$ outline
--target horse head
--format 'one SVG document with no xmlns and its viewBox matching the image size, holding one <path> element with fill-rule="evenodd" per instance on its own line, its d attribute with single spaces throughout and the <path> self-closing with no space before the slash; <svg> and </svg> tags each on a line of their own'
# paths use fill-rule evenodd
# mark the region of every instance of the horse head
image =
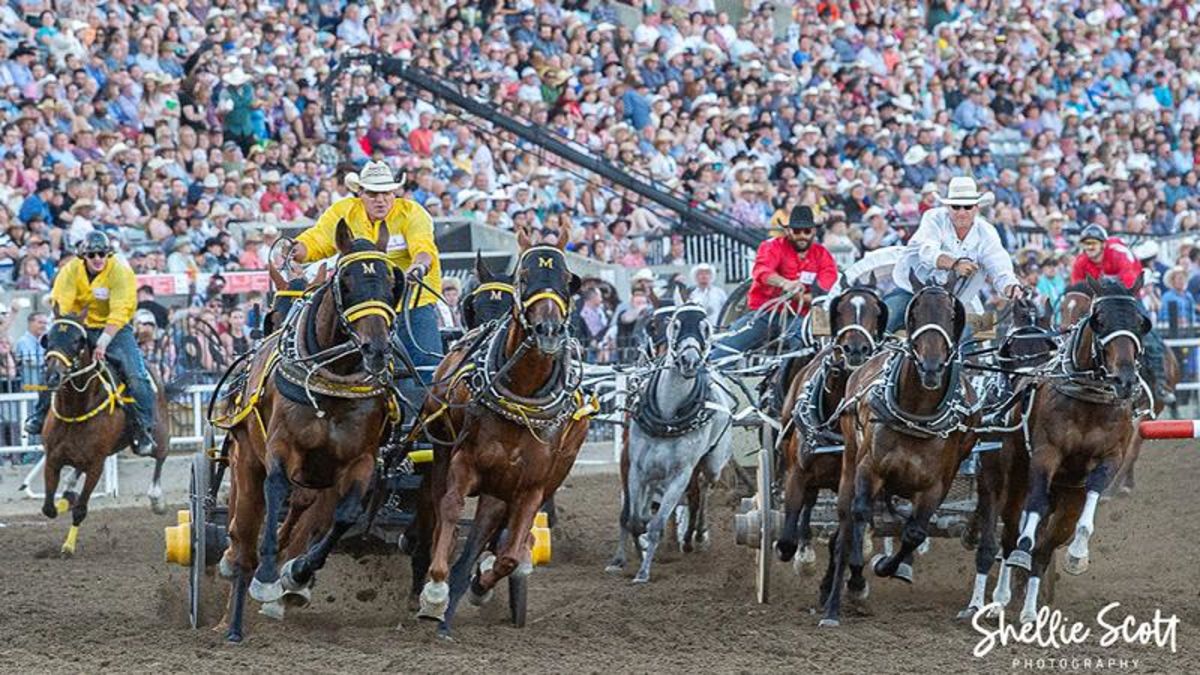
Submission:
<svg viewBox="0 0 1200 675">
<path fill-rule="evenodd" d="M 1137 366 L 1142 347 L 1142 338 L 1152 329 L 1152 322 L 1145 314 L 1137 296 L 1144 280 L 1139 276 L 1133 287 L 1127 290 L 1120 282 L 1113 280 L 1098 281 L 1092 278 L 1087 279 L 1092 295 L 1091 310 L 1084 325 L 1091 331 L 1093 367 L 1105 377 L 1114 379 L 1118 395 L 1128 399 L 1136 393 L 1140 385 Z"/>
<path fill-rule="evenodd" d="M 558 353 L 566 346 L 569 336 L 568 325 L 571 299 L 578 292 L 581 282 L 580 277 L 569 270 L 563 248 L 568 238 L 563 232 L 556 245 L 530 245 L 528 235 L 522 230 L 517 236 L 522 250 L 516 266 L 515 283 L 516 296 L 519 301 L 512 306 L 514 318 L 522 330 L 533 333 L 537 349 L 544 354 L 553 355 Z"/>
<path fill-rule="evenodd" d="M 268 272 L 273 288 L 268 310 L 263 317 L 263 334 L 270 335 L 280 328 L 299 298 L 303 296 L 308 288 L 320 286 L 324 284 L 327 278 L 327 269 L 325 265 L 321 265 L 313 282 L 309 285 L 302 274 L 288 281 L 271 260 L 268 264 Z"/>
<path fill-rule="evenodd" d="M 669 311 L 670 318 L 666 325 L 665 338 L 668 357 L 676 369 L 686 377 L 695 377 L 705 360 L 711 344 L 712 328 L 708 320 L 706 311 L 700 305 L 688 303 L 658 311 Z"/>
<path fill-rule="evenodd" d="M 369 374 L 378 378 L 387 372 L 390 350 L 390 332 L 397 308 L 404 297 L 405 278 L 401 270 L 393 266 L 386 254 L 389 233 L 387 227 L 380 227 L 376 242 L 355 237 L 344 220 L 337 224 L 335 240 L 340 257 L 330 282 L 340 323 L 343 329 L 359 348 L 364 367 Z"/>
<path fill-rule="evenodd" d="M 84 315 L 64 315 L 54 319 L 42 339 L 45 350 L 45 373 L 44 382 L 48 389 L 54 390 L 77 373 L 92 366 L 92 351 L 87 331 L 84 324 Z"/>
<path fill-rule="evenodd" d="M 502 275 L 494 273 L 483 261 L 481 254 L 477 252 L 475 267 L 475 282 L 468 288 L 462 303 L 463 322 L 465 329 L 469 330 L 489 322 L 503 317 L 511 312 L 515 303 L 515 291 L 513 287 L 511 275 Z"/>
<path fill-rule="evenodd" d="M 842 292 L 831 301 L 829 308 L 830 325 L 835 343 L 845 355 L 850 368 L 857 368 L 867 361 L 884 338 L 888 321 L 888 309 L 874 285 L 857 283 Z"/>
<path fill-rule="evenodd" d="M 919 375 L 921 386 L 929 390 L 939 389 L 965 329 L 965 310 L 962 303 L 950 290 L 957 280 L 953 277 L 944 285 L 933 284 L 925 285 L 910 270 L 910 281 L 914 294 L 907 308 L 904 325 L 907 333 L 907 345 Z"/>
</svg>

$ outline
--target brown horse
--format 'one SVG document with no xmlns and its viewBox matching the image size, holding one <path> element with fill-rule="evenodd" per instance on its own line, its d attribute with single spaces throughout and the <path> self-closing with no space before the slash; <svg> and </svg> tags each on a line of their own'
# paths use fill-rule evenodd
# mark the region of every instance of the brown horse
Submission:
<svg viewBox="0 0 1200 675">
<path fill-rule="evenodd" d="M 403 276 L 387 259 L 388 228 L 381 228 L 376 242 L 353 238 L 349 226 L 340 221 L 334 235 L 340 258 L 331 279 L 317 291 L 280 336 L 280 359 L 273 376 L 267 379 L 255 410 L 229 429 L 234 441 L 231 463 L 236 500 L 231 504 L 230 545 L 221 563 L 222 573 L 233 577 L 226 638 L 233 643 L 243 639 L 243 615 L 246 591 L 261 603 L 280 601 L 286 592 L 304 596 L 337 540 L 358 519 L 362 499 L 374 474 L 375 459 L 391 404 L 389 398 L 390 329 L 403 291 Z M 339 499 L 332 528 L 305 553 L 277 570 L 278 526 L 290 484 L 313 490 L 335 489 Z M 260 526 L 264 532 L 256 555 Z"/>
<path fill-rule="evenodd" d="M 1137 371 L 1143 338 L 1152 328 L 1137 299 L 1143 281 L 1140 277 L 1130 290 L 1113 280 L 1087 282 L 1092 298 L 1087 317 L 1074 326 L 1061 361 L 1061 378 L 1043 381 L 1034 389 L 1026 420 L 1031 451 L 1028 486 L 1016 547 L 1006 559 L 1006 565 L 1031 572 L 1020 620 L 1025 623 L 1036 618 L 1041 577 L 1051 567 L 1055 550 L 1071 540 L 1064 571 L 1080 575 L 1088 566 L 1088 543 L 1095 527 L 1095 513 L 1099 498 L 1114 477 L 1135 434 L 1134 404 L 1142 394 L 1142 382 Z"/>
<path fill-rule="evenodd" d="M 974 393 L 964 373 L 958 347 L 966 325 L 964 306 L 950 289 L 958 281 L 952 277 L 946 286 L 924 284 L 914 275 L 909 275 L 914 294 L 908 306 L 904 324 L 907 334 L 903 348 L 877 354 L 850 377 L 846 390 L 850 401 L 840 419 L 845 445 L 838 496 L 839 527 L 830 543 L 831 556 L 821 588 L 824 615 L 821 626 L 839 626 L 845 568 L 852 567 L 852 581 L 861 578 L 863 540 L 877 495 L 889 500 L 894 495 L 908 499 L 913 506 L 900 535 L 901 547 L 892 555 L 878 556 L 873 568 L 876 576 L 893 577 L 912 583 L 912 553 L 926 540 L 929 521 L 948 493 L 962 460 L 972 451 L 979 414 L 974 409 Z M 850 589 L 862 594 L 864 586 Z"/>
<path fill-rule="evenodd" d="M 974 589 L 968 606 L 957 615 L 961 619 L 970 619 L 984 607 L 987 579 L 999 551 L 1005 559 L 1016 546 L 1021 510 L 1025 500 L 1029 463 L 1023 423 L 1032 391 L 1038 381 L 1033 375 L 1007 374 L 1001 392 L 1003 398 L 995 402 L 1002 410 L 992 416 L 991 424 L 1010 431 L 1002 432 L 1000 450 L 980 453 L 976 476 L 977 499 L 972 525 L 963 538 L 965 545 L 976 548 Z M 1047 364 L 1057 349 L 1057 334 L 1051 328 L 1051 314 L 1048 305 L 1039 306 L 1030 300 L 1022 299 L 1012 303 L 1012 326 L 997 352 L 997 366 L 1013 371 L 1029 372 Z M 1011 597 L 1011 568 L 1001 565 L 992 600 L 1005 605 Z M 997 541 L 997 515 L 1004 524 L 1001 539 Z"/>
<path fill-rule="evenodd" d="M 429 578 L 420 596 L 420 617 L 439 621 L 441 634 L 448 634 L 457 603 L 469 585 L 474 601 L 483 602 L 497 582 L 511 574 L 526 575 L 533 569 L 530 563 L 531 527 L 539 506 L 554 493 L 571 468 L 590 423 L 580 411 L 577 364 L 568 331 L 569 300 L 578 290 L 579 278 L 569 271 L 562 248 L 568 237 L 559 237 L 559 247 L 531 246 L 524 231 L 518 237 L 521 252 L 515 278 L 517 303 L 506 322 L 495 327 L 485 344 L 471 351 L 460 347 L 448 354 L 438 369 L 423 411 L 435 448 L 435 462 L 430 478 L 430 497 L 434 513 Z M 480 501 L 466 545 L 451 574 L 450 563 L 459 518 L 467 496 L 479 496 Z M 503 526 L 508 535 L 495 554 L 479 559 L 477 573 L 469 577 L 481 552 Z"/>
<path fill-rule="evenodd" d="M 849 376 L 870 358 L 884 339 L 887 323 L 887 307 L 873 286 L 855 285 L 831 300 L 828 310 L 833 341 L 795 374 L 784 402 L 784 430 L 780 443 L 786 462 L 785 495 L 785 518 L 782 532 L 775 545 L 778 558 L 785 562 L 795 559 L 796 569 L 815 562 L 815 552 L 811 545 L 811 516 L 821 489 L 837 490 L 841 472 L 842 452 L 813 452 L 820 446 L 840 446 L 844 443 L 834 414 L 843 401 Z"/>
<path fill-rule="evenodd" d="M 60 551 L 65 557 L 75 554 L 79 527 L 87 515 L 90 497 L 102 474 L 106 458 L 130 444 L 126 405 L 133 401 L 123 395 L 124 388 L 108 364 L 92 360 L 93 347 L 82 317 L 62 316 L 53 321 L 46 336 L 45 383 L 52 396 L 50 407 L 41 434 L 45 451 L 43 515 L 54 519 L 59 513 L 55 501 L 62 469 L 71 466 L 75 472 L 64 495 L 72 514 L 72 524 Z M 159 422 L 155 431 L 155 467 L 148 495 L 154 512 L 161 515 L 166 509 L 160 482 L 163 464 L 168 450 L 167 407 L 164 386 L 151 374 L 156 391 L 156 417 Z M 74 485 L 80 473 L 85 474 L 84 484 L 77 496 L 74 492 Z"/>
</svg>

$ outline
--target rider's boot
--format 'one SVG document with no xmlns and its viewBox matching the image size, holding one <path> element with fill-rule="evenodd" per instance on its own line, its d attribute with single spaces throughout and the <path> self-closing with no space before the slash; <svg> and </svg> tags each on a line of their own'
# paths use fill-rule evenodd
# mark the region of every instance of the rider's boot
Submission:
<svg viewBox="0 0 1200 675">
<path fill-rule="evenodd" d="M 42 431 L 49 408 L 51 395 L 49 391 L 40 391 L 34 411 L 25 422 L 23 430 L 30 436 L 40 435 Z"/>
<path fill-rule="evenodd" d="M 148 457 L 153 456 L 157 447 L 157 443 L 153 435 L 153 427 L 143 423 L 137 419 L 137 415 L 131 413 L 128 417 L 130 427 L 131 443 L 131 449 L 137 456 Z"/>
</svg>

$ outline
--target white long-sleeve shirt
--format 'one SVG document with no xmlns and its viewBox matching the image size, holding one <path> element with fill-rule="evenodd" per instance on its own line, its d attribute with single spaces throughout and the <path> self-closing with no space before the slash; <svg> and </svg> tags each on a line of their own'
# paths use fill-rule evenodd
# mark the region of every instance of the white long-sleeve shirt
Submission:
<svg viewBox="0 0 1200 675">
<path fill-rule="evenodd" d="M 977 215 L 974 223 L 964 239 L 960 240 L 956 233 L 947 207 L 936 207 L 925 212 L 919 226 L 893 270 L 893 281 L 901 289 L 912 291 L 909 275 L 911 269 L 922 282 L 944 284 L 952 272 L 936 268 L 937 257 L 944 254 L 956 259 L 965 258 L 975 262 L 981 268 L 957 295 L 971 313 L 982 313 L 979 296 L 988 278 L 995 292 L 1001 293 L 1008 287 L 1019 283 L 1014 272 L 1010 255 L 1003 247 L 1002 242 L 993 225 Z"/>
</svg>

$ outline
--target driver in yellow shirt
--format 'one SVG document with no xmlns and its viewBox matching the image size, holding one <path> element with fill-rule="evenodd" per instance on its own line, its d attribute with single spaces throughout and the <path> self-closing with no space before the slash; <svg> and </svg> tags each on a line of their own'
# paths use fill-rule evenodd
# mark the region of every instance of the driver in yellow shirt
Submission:
<svg viewBox="0 0 1200 675">
<path fill-rule="evenodd" d="M 99 363 L 107 359 L 118 365 L 126 377 L 128 390 L 134 401 L 134 414 L 128 417 L 132 426 L 133 450 L 137 455 L 148 456 L 154 453 L 155 394 L 146 365 L 133 333 L 131 324 L 137 305 L 135 273 L 127 263 L 115 257 L 108 236 L 98 230 L 87 234 L 79 249 L 79 256 L 66 264 L 56 275 L 50 298 L 59 316 L 76 315 L 88 310 L 82 321 L 94 346 L 93 359 Z M 34 414 L 26 421 L 25 430 L 31 435 L 41 434 L 50 401 L 50 392 L 41 392 Z"/>
<path fill-rule="evenodd" d="M 344 219 L 356 237 L 376 240 L 379 226 L 384 225 L 389 229 L 388 255 L 392 262 L 405 271 L 408 278 L 410 305 L 408 322 L 398 315 L 394 328 L 395 333 L 419 372 L 423 382 L 428 384 L 443 355 L 435 305 L 441 292 L 441 271 L 431 217 L 422 206 L 414 201 L 397 197 L 396 192 L 402 187 L 385 163 L 371 161 L 364 166 L 356 182 L 347 181 L 357 195 L 339 200 L 326 209 L 314 225 L 297 236 L 293 257 L 297 262 L 312 263 L 336 255 L 335 235 L 337 223 Z M 420 406 L 420 399 L 409 399 L 416 405 Z M 417 285 L 418 280 L 423 281 L 424 287 Z"/>
</svg>

